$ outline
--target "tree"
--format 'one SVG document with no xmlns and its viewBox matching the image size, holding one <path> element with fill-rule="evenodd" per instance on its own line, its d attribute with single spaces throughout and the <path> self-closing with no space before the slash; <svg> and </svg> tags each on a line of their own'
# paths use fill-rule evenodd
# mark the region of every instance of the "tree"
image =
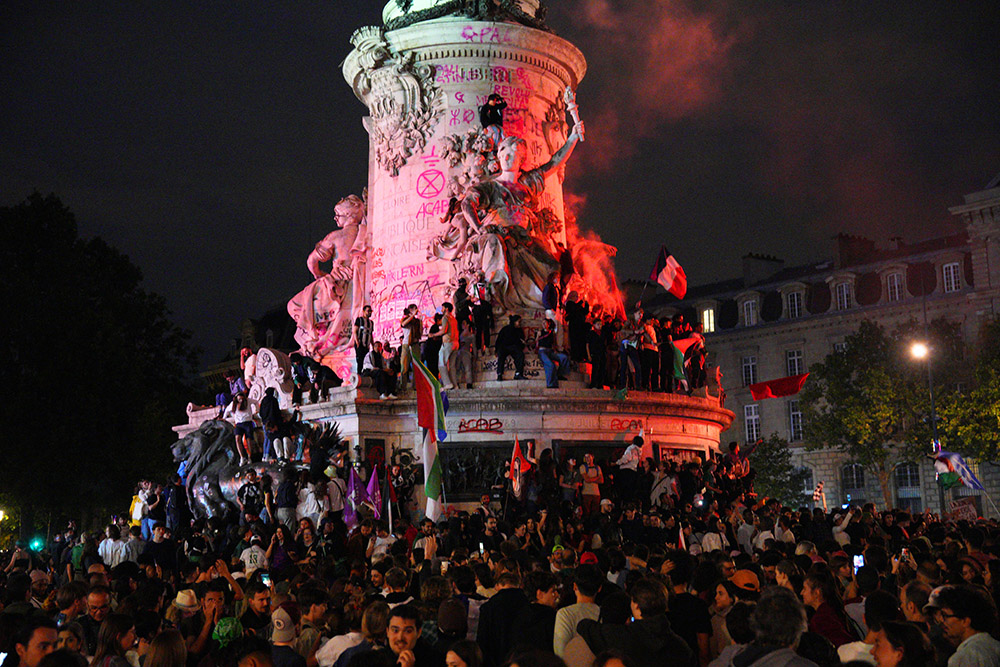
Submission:
<svg viewBox="0 0 1000 667">
<path fill-rule="evenodd" d="M 6 443 L 4 464 L 0 468 L 0 488 L 21 510 L 22 525 L 30 530 L 32 512 L 64 512 L 78 518 L 99 510 L 126 511 L 133 486 L 140 475 L 165 474 L 173 467 L 165 437 L 179 418 L 192 390 L 188 378 L 194 377 L 196 353 L 189 343 L 189 334 L 173 324 L 163 298 L 142 288 L 142 272 L 122 253 L 98 238 L 81 240 L 74 217 L 57 197 L 34 194 L 18 206 L 0 208 L 0 300 L 7 309 L 6 325 L 0 330 L 0 376 L 6 397 L 0 404 Z"/>
<path fill-rule="evenodd" d="M 754 489 L 758 496 L 774 498 L 786 506 L 795 507 L 803 504 L 803 487 L 809 474 L 807 470 L 795 468 L 791 462 L 791 453 L 787 442 L 775 433 L 761 441 L 750 456 L 751 468 L 754 473 Z"/>
<path fill-rule="evenodd" d="M 944 442 L 948 449 L 960 451 L 981 461 L 1000 461 L 1000 319 L 993 319 L 984 326 L 980 343 L 980 351 L 974 366 L 973 385 L 970 391 L 964 393 L 952 392 L 942 397 L 940 411 L 942 419 L 940 428 Z"/>
<path fill-rule="evenodd" d="M 802 407 L 806 445 L 810 450 L 831 447 L 844 452 L 877 478 L 887 507 L 892 506 L 890 481 L 893 463 L 899 458 L 914 460 L 929 453 L 928 394 L 922 365 L 909 359 L 909 344 L 916 336 L 923 337 L 923 329 L 914 323 L 902 327 L 891 337 L 877 324 L 864 320 L 855 333 L 847 337 L 845 349 L 831 354 L 810 368 L 810 376 L 801 394 L 800 403 Z M 957 331 L 950 325 L 938 321 L 932 329 L 933 347 L 942 350 L 955 350 Z"/>
</svg>

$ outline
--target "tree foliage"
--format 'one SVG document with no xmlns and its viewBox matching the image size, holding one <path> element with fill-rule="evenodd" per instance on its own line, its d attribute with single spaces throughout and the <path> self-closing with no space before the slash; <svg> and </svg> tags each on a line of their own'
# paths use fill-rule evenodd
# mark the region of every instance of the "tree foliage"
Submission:
<svg viewBox="0 0 1000 667">
<path fill-rule="evenodd" d="M 916 460 L 930 451 L 929 397 L 924 364 L 910 358 L 909 347 L 913 341 L 926 337 L 922 326 L 912 323 L 899 328 L 890 337 L 880 325 L 865 320 L 845 341 L 845 349 L 833 353 L 810 368 L 810 376 L 800 397 L 807 448 L 813 449 L 831 447 L 847 453 L 852 461 L 861 465 L 878 479 L 887 506 L 892 506 L 890 480 L 892 467 L 898 459 Z M 956 326 L 943 322 L 933 322 L 929 332 L 930 346 L 943 358 L 951 358 L 961 350 Z M 935 380 L 944 381 L 947 374 L 942 371 Z"/>
<path fill-rule="evenodd" d="M 952 392 L 942 397 L 940 412 L 942 420 L 940 429 L 946 446 L 982 461 L 1000 461 L 1000 319 L 994 319 L 985 325 L 981 336 L 980 351 L 975 363 L 971 389 L 966 392 Z"/>
<path fill-rule="evenodd" d="M 783 505 L 794 507 L 802 505 L 804 500 L 803 487 L 809 474 L 807 470 L 796 468 L 791 461 L 791 454 L 787 441 L 772 433 L 769 437 L 761 441 L 750 456 L 751 466 L 755 474 L 754 489 L 758 495 L 778 499 Z"/>
<path fill-rule="evenodd" d="M 44 197 L 36 193 L 19 205 L 0 208 L 0 298 L 7 312 L 6 324 L 0 331 L 0 370 L 6 398 L 1 403 L 6 445 L 0 479 L 4 494 L 25 510 L 64 511 L 77 517 L 99 509 L 127 510 L 132 488 L 139 475 L 162 474 L 172 468 L 168 450 L 170 426 L 182 419 L 197 358 L 187 333 L 172 323 L 163 297 L 142 289 L 142 272 L 122 253 L 99 238 L 80 239 L 73 214 L 54 196 Z"/>
</svg>

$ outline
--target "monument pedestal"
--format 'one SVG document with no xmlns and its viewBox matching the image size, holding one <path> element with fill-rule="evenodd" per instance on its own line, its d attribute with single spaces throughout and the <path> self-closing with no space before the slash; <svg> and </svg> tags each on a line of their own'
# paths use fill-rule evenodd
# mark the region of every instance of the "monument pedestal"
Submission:
<svg viewBox="0 0 1000 667">
<path fill-rule="evenodd" d="M 546 389 L 543 378 L 479 382 L 472 390 L 461 388 L 448 391 L 449 410 L 446 419 L 448 438 L 439 445 L 443 466 L 447 504 L 469 509 L 495 484 L 503 484 L 503 473 L 509 465 L 515 439 L 537 459 L 545 449 L 551 449 L 555 460 L 561 463 L 569 452 L 581 459 L 583 451 L 591 451 L 608 472 L 607 462 L 618 458 L 635 435 L 644 434 L 658 456 L 687 460 L 719 450 L 720 434 L 730 426 L 735 414 L 719 405 L 719 398 L 709 393 L 706 397 L 632 391 L 625 400 L 616 400 L 614 391 L 587 389 L 581 380 L 563 381 L 558 389 Z M 416 400 L 412 388 L 396 400 L 380 400 L 372 387 L 331 389 L 330 399 L 298 408 L 304 421 L 319 424 L 335 420 L 355 459 L 391 460 L 405 451 L 420 461 L 422 434 L 416 420 Z M 189 409 L 189 423 L 174 428 L 181 438 L 215 415 L 215 409 Z M 418 484 L 414 507 L 423 508 L 422 486 Z"/>
</svg>

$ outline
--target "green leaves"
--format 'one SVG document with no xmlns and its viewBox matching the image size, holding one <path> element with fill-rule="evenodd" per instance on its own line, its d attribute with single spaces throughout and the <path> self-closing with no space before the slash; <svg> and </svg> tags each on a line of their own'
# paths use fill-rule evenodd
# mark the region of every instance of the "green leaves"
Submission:
<svg viewBox="0 0 1000 667">
<path fill-rule="evenodd" d="M 791 462 L 791 454 L 787 441 L 778 437 L 777 433 L 772 433 L 768 438 L 761 441 L 750 456 L 751 465 L 756 474 L 754 482 L 754 489 L 759 496 L 765 496 L 777 499 L 784 505 L 797 508 L 807 500 L 804 485 L 808 476 L 808 471 L 795 468 Z"/>
<path fill-rule="evenodd" d="M 172 467 L 167 449 L 171 425 L 183 419 L 183 407 L 193 394 L 189 379 L 194 376 L 196 354 L 189 344 L 189 335 L 172 324 L 164 299 L 141 288 L 142 273 L 124 254 L 99 239 L 80 240 L 73 215 L 57 197 L 34 194 L 18 206 L 0 208 L 0 299 L 8 316 L 0 332 L 0 380 L 7 391 L 0 408 L 5 430 L 4 466 L 0 466 L 0 485 L 18 504 L 76 513 L 107 508 L 126 511 L 133 484 L 140 475 L 165 475 Z"/>
</svg>

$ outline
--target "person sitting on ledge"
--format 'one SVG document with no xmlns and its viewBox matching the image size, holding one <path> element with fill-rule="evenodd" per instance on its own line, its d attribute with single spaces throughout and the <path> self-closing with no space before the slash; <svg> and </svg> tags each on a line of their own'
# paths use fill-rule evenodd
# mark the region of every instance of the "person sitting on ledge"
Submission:
<svg viewBox="0 0 1000 667">
<path fill-rule="evenodd" d="M 544 329 L 537 342 L 539 356 L 542 362 L 545 371 L 546 383 L 547 388 L 557 388 L 559 379 L 567 380 L 565 373 L 569 366 L 569 356 L 563 352 L 559 351 L 556 344 L 556 326 L 554 320 L 546 319 L 544 323 Z"/>
<path fill-rule="evenodd" d="M 395 399 L 395 376 L 389 373 L 388 367 L 382 353 L 383 345 L 381 341 L 375 341 L 372 348 L 364 357 L 362 376 L 373 378 L 380 400 Z"/>
</svg>

